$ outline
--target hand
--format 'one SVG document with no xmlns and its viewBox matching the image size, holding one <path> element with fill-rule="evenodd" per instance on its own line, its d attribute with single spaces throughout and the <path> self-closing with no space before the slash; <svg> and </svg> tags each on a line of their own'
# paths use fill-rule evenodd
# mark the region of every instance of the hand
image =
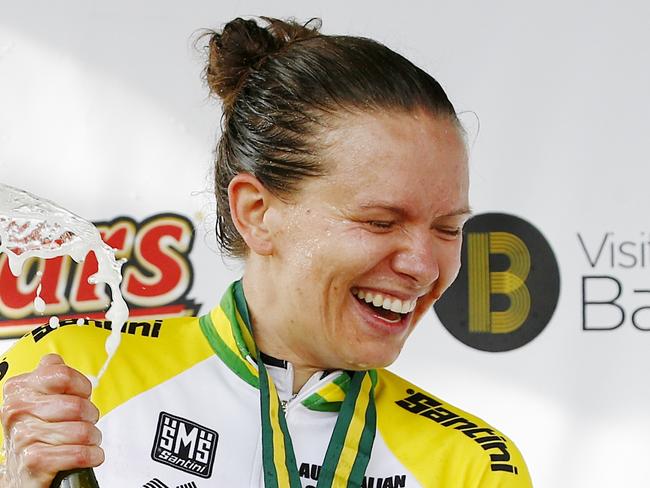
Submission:
<svg viewBox="0 0 650 488">
<path fill-rule="evenodd" d="M 90 381 L 81 373 L 66 365 L 59 355 L 50 354 L 43 357 L 35 371 L 8 379 L 4 388 L 4 403 L 0 411 L 0 415 L 5 435 L 6 464 L 2 487 L 7 488 L 48 488 L 58 472 L 71 469 L 97 466 L 103 462 L 104 454 L 100 446 L 101 434 L 95 425 L 99 417 L 99 411 L 89 400 L 92 389 Z"/>
</svg>

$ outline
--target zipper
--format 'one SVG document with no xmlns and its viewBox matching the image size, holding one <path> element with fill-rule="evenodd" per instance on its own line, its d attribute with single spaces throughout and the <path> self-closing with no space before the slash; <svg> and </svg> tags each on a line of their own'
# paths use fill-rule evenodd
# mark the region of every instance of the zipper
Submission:
<svg viewBox="0 0 650 488">
<path fill-rule="evenodd" d="M 300 390 L 297 394 L 293 394 L 291 398 L 287 400 L 280 400 L 281 407 L 284 413 L 286 418 L 287 414 L 287 410 L 297 403 L 299 403 L 303 400 L 319 390 L 325 385 L 332 382 L 336 377 L 331 377 L 333 373 L 320 380 L 313 385 L 305 391 Z M 344 373 L 342 371 L 338 371 L 339 375 Z"/>
<path fill-rule="evenodd" d="M 293 394 L 291 398 L 288 400 L 280 400 L 281 407 L 283 411 L 285 414 L 286 415 L 288 403 L 293 401 L 298 395 L 299 394 Z"/>
<path fill-rule="evenodd" d="M 287 410 L 297 399 L 301 400 L 316 392 L 326 384 L 334 380 L 335 378 L 331 378 L 336 372 L 332 372 L 317 382 L 312 386 L 306 390 L 293 394 L 289 400 L 284 400 L 280 399 L 280 405 L 286 417 Z M 249 354 L 246 358 L 257 370 L 257 362 Z M 343 374 L 344 371 L 338 370 L 338 375 Z"/>
</svg>

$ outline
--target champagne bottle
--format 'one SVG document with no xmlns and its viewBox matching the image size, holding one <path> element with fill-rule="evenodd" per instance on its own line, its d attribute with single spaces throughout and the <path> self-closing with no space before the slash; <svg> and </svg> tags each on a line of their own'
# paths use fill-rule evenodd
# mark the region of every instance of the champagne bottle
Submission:
<svg viewBox="0 0 650 488">
<path fill-rule="evenodd" d="M 99 488 L 99 486 L 93 470 L 90 468 L 86 468 L 82 469 L 79 469 L 61 472 L 58 473 L 51 484 L 50 488 Z"/>
</svg>

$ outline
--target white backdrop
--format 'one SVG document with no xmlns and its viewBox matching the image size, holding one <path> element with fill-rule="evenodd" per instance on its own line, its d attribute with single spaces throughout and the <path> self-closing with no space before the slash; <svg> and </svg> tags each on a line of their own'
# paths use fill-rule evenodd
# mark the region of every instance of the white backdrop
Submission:
<svg viewBox="0 0 650 488">
<path fill-rule="evenodd" d="M 646 155 L 646 134 L 650 126 L 649 3 L 638 0 L 623 3 L 550 0 L 536 3 L 511 1 L 369 2 L 232 1 L 226 2 L 43 1 L 0 3 L 0 180 L 54 200 L 91 220 L 108 220 L 120 214 L 142 219 L 159 212 L 175 211 L 193 219 L 198 228 L 194 251 L 195 281 L 190 295 L 207 308 L 216 302 L 226 284 L 238 274 L 235 266 L 226 267 L 215 250 L 211 229 L 210 166 L 220 113 L 200 82 L 201 58 L 191 47 L 191 34 L 200 27 L 218 27 L 235 16 L 322 17 L 324 32 L 362 35 L 381 40 L 439 78 L 458 110 L 477 112 L 482 127 L 472 150 L 472 204 L 477 212 L 497 211 L 519 215 L 541 229 L 557 256 L 561 277 L 561 297 L 553 319 L 541 335 L 522 348 L 502 354 L 473 350 L 449 335 L 432 312 L 421 324 L 393 369 L 442 398 L 479 415 L 509 434 L 524 453 L 537 488 L 650 487 L 650 383 L 648 379 L 650 332 L 634 327 L 629 318 L 636 307 L 650 304 L 650 293 L 632 291 L 650 289 L 649 166 Z M 585 275 L 615 276 L 624 288 L 619 302 L 627 311 L 626 321 L 615 330 L 582 330 L 581 278 Z M 606 232 L 617 246 L 625 240 L 624 251 L 638 255 L 637 263 L 619 252 L 610 264 L 609 240 L 593 268 L 577 238 L 580 233 L 593 260 Z M 594 310 L 593 327 L 616 323 L 616 309 L 605 306 L 601 316 Z M 637 325 L 650 330 L 650 312 L 637 313 Z M 613 298 L 612 292 L 602 287 L 592 293 Z"/>
</svg>

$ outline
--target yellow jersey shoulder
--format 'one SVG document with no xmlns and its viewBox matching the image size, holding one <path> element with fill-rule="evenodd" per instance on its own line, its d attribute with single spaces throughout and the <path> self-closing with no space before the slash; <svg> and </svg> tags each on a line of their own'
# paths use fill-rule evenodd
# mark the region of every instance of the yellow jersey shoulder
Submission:
<svg viewBox="0 0 650 488">
<path fill-rule="evenodd" d="M 33 370 L 44 355 L 54 353 L 61 355 L 67 364 L 89 375 L 96 374 L 106 358 L 105 343 L 111 331 L 111 321 L 85 318 L 71 318 L 60 321 L 56 328 L 47 323 L 34 328 L 15 343 L 2 357 L 6 365 L 3 369 L 4 374 L 2 379 Z M 127 350 L 138 348 L 138 355 L 150 353 L 155 355 L 157 350 L 165 349 L 173 344 L 177 346 L 180 336 L 190 333 L 190 323 L 199 320 L 193 317 L 180 317 L 165 319 L 129 320 L 121 329 L 121 344 L 117 354 L 123 354 L 122 349 Z"/>
<path fill-rule="evenodd" d="M 376 389 L 377 423 L 379 432 L 388 447 L 425 487 L 466 488 L 528 488 L 532 487 L 529 473 L 521 453 L 508 437 L 479 418 L 440 399 L 387 370 L 378 370 L 378 380 Z"/>
<path fill-rule="evenodd" d="M 215 354 L 204 337 L 196 317 L 178 317 L 162 319 L 131 319 L 121 329 L 120 343 L 93 397 L 101 411 L 105 413 L 134 395 L 169 379 Z M 106 340 L 111 332 L 110 322 L 90 319 L 61 320 L 59 327 L 53 328 L 47 324 L 37 327 L 17 341 L 0 359 L 0 388 L 8 378 L 34 370 L 43 356 L 50 353 L 60 354 L 66 364 L 88 376 L 97 376 L 108 356 L 105 348 Z"/>
</svg>

